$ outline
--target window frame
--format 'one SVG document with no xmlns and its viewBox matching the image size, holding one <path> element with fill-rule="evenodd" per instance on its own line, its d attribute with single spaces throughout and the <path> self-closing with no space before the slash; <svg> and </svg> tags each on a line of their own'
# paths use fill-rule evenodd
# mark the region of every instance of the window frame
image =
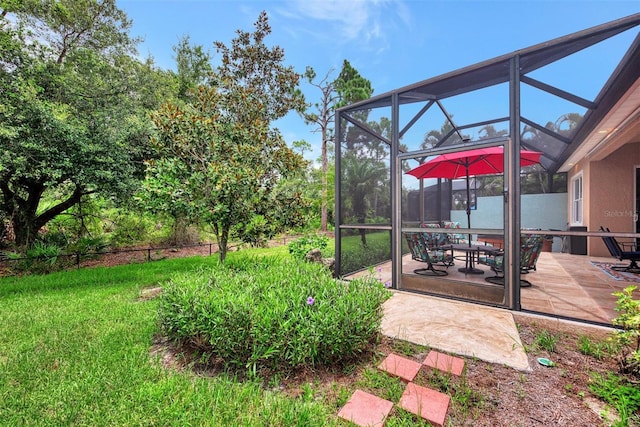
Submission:
<svg viewBox="0 0 640 427">
<path fill-rule="evenodd" d="M 570 224 L 573 226 L 579 226 L 583 225 L 584 219 L 584 184 L 582 171 L 571 178 L 571 195 Z M 579 195 L 575 194 L 579 191 Z"/>
</svg>

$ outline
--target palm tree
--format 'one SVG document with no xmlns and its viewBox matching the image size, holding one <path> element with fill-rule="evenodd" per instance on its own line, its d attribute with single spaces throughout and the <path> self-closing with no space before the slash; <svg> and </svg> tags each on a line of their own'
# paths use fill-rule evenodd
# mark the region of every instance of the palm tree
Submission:
<svg viewBox="0 0 640 427">
<path fill-rule="evenodd" d="M 444 143 L 444 139 L 447 135 L 452 134 L 447 139 L 447 145 L 453 145 L 462 142 L 462 140 L 468 138 L 468 135 L 462 135 L 457 131 L 454 132 L 454 126 L 450 120 L 445 120 L 439 131 L 435 129 L 428 132 L 425 136 L 421 145 L 421 149 L 426 149 L 438 147 Z"/>
<path fill-rule="evenodd" d="M 350 200 L 351 204 L 352 214 L 357 218 L 357 222 L 364 224 L 371 201 L 371 196 L 375 197 L 376 193 L 381 186 L 384 177 L 387 173 L 387 169 L 384 163 L 368 158 L 359 158 L 350 153 L 343 157 L 343 180 L 345 192 L 345 196 Z M 366 247 L 366 235 L 364 229 L 360 229 L 361 242 Z"/>
<path fill-rule="evenodd" d="M 481 128 L 479 132 L 478 132 L 480 140 L 485 139 L 495 138 L 502 137 L 508 135 L 508 131 L 504 129 L 499 131 L 495 129 L 494 125 L 488 124 Z"/>
</svg>

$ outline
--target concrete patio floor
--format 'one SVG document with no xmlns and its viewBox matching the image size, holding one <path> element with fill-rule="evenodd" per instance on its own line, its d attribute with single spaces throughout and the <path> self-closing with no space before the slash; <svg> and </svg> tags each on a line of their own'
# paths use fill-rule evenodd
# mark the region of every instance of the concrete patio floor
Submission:
<svg viewBox="0 0 640 427">
<path fill-rule="evenodd" d="M 612 320 L 618 315 L 615 309 L 617 299 L 612 292 L 620 291 L 633 283 L 615 280 L 593 265 L 590 261 L 609 262 L 616 262 L 612 257 L 603 258 L 555 252 L 542 252 L 537 263 L 537 270 L 523 276 L 533 286 L 521 288 L 521 310 L 546 314 L 552 317 L 567 318 L 610 325 Z M 490 290 L 502 295 L 504 290 L 486 282 L 485 278 L 494 275 L 486 265 L 476 265 L 485 271 L 482 275 L 466 275 L 457 271 L 462 261 L 456 260 L 456 265 L 448 268 L 436 267 L 448 271 L 448 276 L 427 278 L 413 274 L 414 269 L 424 267 L 424 263 L 413 261 L 408 255 L 403 258 L 404 283 L 401 290 L 415 291 L 456 297 L 456 294 L 447 294 L 447 288 L 453 285 L 460 286 L 466 284 L 470 287 L 485 286 L 484 291 Z M 385 282 L 391 280 L 391 262 L 377 266 L 376 277 Z M 349 277 L 370 274 L 367 272 L 361 272 Z M 640 275 L 638 284 L 640 288 Z"/>
<path fill-rule="evenodd" d="M 477 358 L 488 362 L 502 364 L 525 371 L 530 369 L 514 319 L 511 313 L 505 310 L 474 304 L 400 291 L 395 291 L 390 299 L 385 302 L 381 328 L 384 335 L 460 355 Z"/>
</svg>

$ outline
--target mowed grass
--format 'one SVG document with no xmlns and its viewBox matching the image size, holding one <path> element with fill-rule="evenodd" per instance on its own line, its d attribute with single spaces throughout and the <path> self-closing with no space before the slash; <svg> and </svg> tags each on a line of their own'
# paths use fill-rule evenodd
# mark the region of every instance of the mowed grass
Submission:
<svg viewBox="0 0 640 427">
<path fill-rule="evenodd" d="M 157 300 L 140 300 L 141 289 L 158 285 L 175 273 L 217 263 L 217 256 L 157 261 L 150 263 L 68 271 L 49 275 L 0 279 L 0 426 L 106 425 L 293 426 L 342 425 L 335 417 L 335 410 L 310 397 L 294 399 L 279 393 L 266 390 L 256 382 L 235 380 L 224 376 L 204 378 L 187 371 L 181 372 L 164 368 L 150 352 L 157 326 Z M 243 256 L 235 253 L 228 256 Z"/>
</svg>

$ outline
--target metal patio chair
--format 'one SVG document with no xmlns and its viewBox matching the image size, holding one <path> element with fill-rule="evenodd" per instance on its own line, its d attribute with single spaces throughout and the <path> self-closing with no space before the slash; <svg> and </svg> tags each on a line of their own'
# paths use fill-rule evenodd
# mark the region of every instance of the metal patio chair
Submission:
<svg viewBox="0 0 640 427">
<path fill-rule="evenodd" d="M 613 257 L 618 259 L 621 261 L 630 261 L 630 264 L 625 266 L 610 266 L 614 270 L 639 274 L 640 274 L 640 267 L 637 262 L 640 261 L 640 251 L 633 242 L 619 242 L 612 236 L 603 236 L 602 238 L 608 250 Z M 599 231 L 606 232 L 610 232 L 609 228 L 605 228 L 601 226 Z"/>
<path fill-rule="evenodd" d="M 543 239 L 542 235 L 532 234 L 534 235 L 523 235 L 520 239 L 520 274 L 526 274 L 536 270 L 536 264 L 542 249 Z M 485 278 L 485 280 L 491 283 L 504 285 L 505 281 L 504 276 L 504 251 L 497 252 L 488 254 L 486 257 L 479 257 L 478 263 L 488 265 L 496 275 Z M 531 281 L 520 279 L 521 287 L 528 287 L 532 286 Z"/>
<path fill-rule="evenodd" d="M 453 265 L 453 256 L 444 248 L 430 250 L 423 233 L 419 232 L 405 232 L 404 234 L 413 260 L 423 262 L 427 264 L 426 268 L 415 269 L 414 273 L 422 275 L 433 276 L 447 276 L 448 271 L 434 268 L 434 264 L 441 264 L 446 267 Z"/>
</svg>

